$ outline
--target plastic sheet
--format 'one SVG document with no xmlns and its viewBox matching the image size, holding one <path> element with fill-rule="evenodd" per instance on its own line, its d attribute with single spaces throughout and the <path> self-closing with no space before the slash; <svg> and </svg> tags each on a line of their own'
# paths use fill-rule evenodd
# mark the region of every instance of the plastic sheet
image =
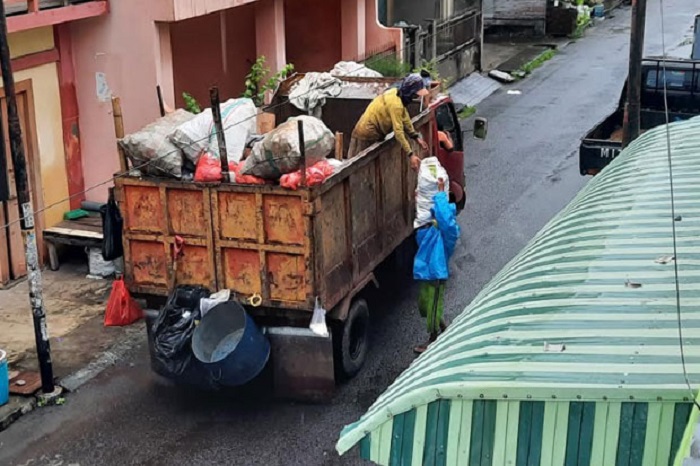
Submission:
<svg viewBox="0 0 700 466">
<path fill-rule="evenodd" d="M 191 341 L 197 322 L 201 320 L 200 301 L 210 295 L 209 291 L 204 287 L 178 286 L 166 305 L 161 311 L 153 327 L 154 345 L 155 356 L 171 375 L 175 376 L 180 375 L 188 368 L 192 359 Z"/>
</svg>

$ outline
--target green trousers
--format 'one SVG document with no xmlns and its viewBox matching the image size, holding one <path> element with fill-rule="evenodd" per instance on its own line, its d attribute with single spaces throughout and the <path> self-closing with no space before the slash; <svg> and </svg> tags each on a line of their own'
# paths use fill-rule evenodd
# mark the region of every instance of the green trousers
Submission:
<svg viewBox="0 0 700 466">
<path fill-rule="evenodd" d="M 440 323 L 443 317 L 444 305 L 445 281 L 433 281 L 429 282 L 423 281 L 419 285 L 419 289 L 418 304 L 420 315 L 427 320 L 427 329 L 429 334 L 435 334 L 439 332 L 440 328 Z"/>
</svg>

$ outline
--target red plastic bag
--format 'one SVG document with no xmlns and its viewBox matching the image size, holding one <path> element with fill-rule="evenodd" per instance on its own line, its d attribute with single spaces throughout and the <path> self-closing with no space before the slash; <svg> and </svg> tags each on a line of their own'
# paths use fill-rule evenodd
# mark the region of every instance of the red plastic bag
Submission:
<svg viewBox="0 0 700 466">
<path fill-rule="evenodd" d="M 112 291 L 109 298 L 105 314 L 104 324 L 106 327 L 113 326 L 123 326 L 130 325 L 139 320 L 143 317 L 143 312 L 140 307 L 131 297 L 122 278 L 113 282 Z"/>
<path fill-rule="evenodd" d="M 220 160 L 210 154 L 206 153 L 200 156 L 196 168 L 194 182 L 218 182 L 222 181 L 221 164 Z M 240 173 L 242 165 L 231 161 L 229 164 L 230 181 L 240 184 L 254 184 L 258 185 L 265 184 L 267 180 L 251 175 L 243 175 Z"/>
<path fill-rule="evenodd" d="M 204 152 L 200 157 L 197 163 L 194 180 L 197 182 L 220 182 L 222 178 L 221 167 L 221 162 L 210 154 Z"/>
<path fill-rule="evenodd" d="M 235 181 L 232 176 L 233 181 L 238 184 L 253 184 L 257 185 L 266 184 L 267 180 L 251 175 L 243 175 L 240 173 L 243 166 L 243 162 L 237 164 L 234 162 L 230 162 L 229 165 L 231 173 L 235 174 Z"/>
<path fill-rule="evenodd" d="M 306 186 L 314 186 L 322 184 L 324 181 L 334 173 L 334 168 L 328 161 L 323 160 L 306 169 Z M 288 189 L 297 190 L 301 183 L 301 170 L 283 175 L 280 180 L 280 185 Z"/>
</svg>

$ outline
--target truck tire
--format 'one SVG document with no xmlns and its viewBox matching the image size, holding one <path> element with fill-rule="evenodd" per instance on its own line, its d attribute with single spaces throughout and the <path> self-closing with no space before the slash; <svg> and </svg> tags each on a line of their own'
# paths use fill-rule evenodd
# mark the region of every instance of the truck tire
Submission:
<svg viewBox="0 0 700 466">
<path fill-rule="evenodd" d="M 354 377 L 359 373 L 363 366 L 367 356 L 369 345 L 369 310 L 365 299 L 356 299 L 351 306 L 347 318 L 343 324 L 338 328 L 337 349 L 338 372 L 342 379 L 348 380 Z"/>
</svg>

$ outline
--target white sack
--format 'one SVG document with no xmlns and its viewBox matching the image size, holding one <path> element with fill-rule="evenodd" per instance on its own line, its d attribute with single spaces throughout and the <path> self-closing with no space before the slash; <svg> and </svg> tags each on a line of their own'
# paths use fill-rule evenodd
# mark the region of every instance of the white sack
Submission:
<svg viewBox="0 0 700 466">
<path fill-rule="evenodd" d="M 226 143 L 226 150 L 229 162 L 239 162 L 243 154 L 247 139 L 257 131 L 257 109 L 251 99 L 241 98 L 239 99 L 231 99 L 221 104 L 221 113 Z M 182 149 L 183 153 L 195 166 L 201 154 L 207 152 L 218 160 L 220 156 L 218 141 L 213 119 L 212 110 L 208 108 L 189 121 L 177 127 L 169 136 L 173 144 Z"/>
<path fill-rule="evenodd" d="M 431 222 L 432 218 L 431 210 L 434 205 L 434 196 L 440 191 L 438 183 L 441 178 L 444 182 L 444 192 L 449 192 L 449 176 L 436 157 L 427 157 L 421 161 L 416 190 L 416 218 L 414 222 L 414 228 L 419 228 Z"/>
</svg>

